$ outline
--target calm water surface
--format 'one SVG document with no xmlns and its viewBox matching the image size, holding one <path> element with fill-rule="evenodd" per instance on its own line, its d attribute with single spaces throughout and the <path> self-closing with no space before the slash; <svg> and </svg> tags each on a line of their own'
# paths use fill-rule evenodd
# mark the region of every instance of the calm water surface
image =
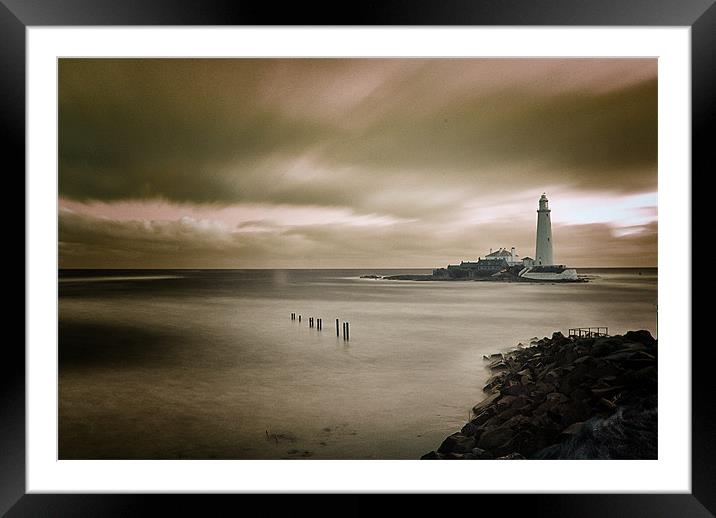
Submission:
<svg viewBox="0 0 716 518">
<path fill-rule="evenodd" d="M 482 398 L 481 388 L 488 376 L 482 356 L 571 327 L 608 326 L 612 335 L 632 329 L 647 329 L 656 334 L 657 273 L 655 269 L 578 270 L 590 276 L 590 283 L 564 284 L 393 281 L 360 279 L 362 274 L 430 273 L 416 270 L 269 270 L 61 271 L 59 287 L 59 458 L 415 459 L 438 446 L 444 437 L 464 425 L 471 407 Z M 350 342 L 335 336 L 335 318 L 350 321 Z M 324 319 L 323 331 L 308 328 L 308 316 Z M 290 319 L 291 311 L 303 316 L 301 324 Z"/>
</svg>

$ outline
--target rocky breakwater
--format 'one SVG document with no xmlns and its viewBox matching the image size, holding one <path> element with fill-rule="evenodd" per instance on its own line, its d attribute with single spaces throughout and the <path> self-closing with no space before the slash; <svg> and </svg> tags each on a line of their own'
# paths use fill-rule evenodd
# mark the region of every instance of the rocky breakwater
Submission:
<svg viewBox="0 0 716 518">
<path fill-rule="evenodd" d="M 505 355 L 497 354 L 488 358 L 493 375 L 484 387 L 487 397 L 472 409 L 472 418 L 460 431 L 447 437 L 437 450 L 424 455 L 421 459 L 655 459 L 657 455 L 657 342 L 648 331 L 629 331 L 621 336 L 571 339 L 559 332 Z"/>
</svg>

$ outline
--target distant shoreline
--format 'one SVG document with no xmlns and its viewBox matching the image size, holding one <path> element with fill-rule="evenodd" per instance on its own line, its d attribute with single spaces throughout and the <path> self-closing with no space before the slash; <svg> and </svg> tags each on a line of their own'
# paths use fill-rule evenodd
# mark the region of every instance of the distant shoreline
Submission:
<svg viewBox="0 0 716 518">
<path fill-rule="evenodd" d="M 384 277 L 372 276 L 361 276 L 361 278 L 368 278 L 378 280 L 392 280 L 407 281 L 430 282 L 487 282 L 510 283 L 584 283 L 589 281 L 584 276 L 577 280 L 553 280 L 531 279 L 514 276 L 505 276 L 497 277 L 488 276 L 480 278 L 442 278 L 436 277 L 430 274 L 418 274 L 416 275 L 406 274 L 401 275 L 383 276 Z"/>
<path fill-rule="evenodd" d="M 93 267 L 59 267 L 58 271 L 112 271 L 274 271 L 278 270 L 283 271 L 319 271 L 323 270 L 328 271 L 332 270 L 343 271 L 433 271 L 431 267 L 420 268 L 380 267 L 373 268 L 353 267 L 308 268 L 229 268 L 207 267 L 167 267 L 145 268 L 115 268 Z M 583 267 L 575 266 L 576 269 L 589 271 L 594 270 L 658 270 L 658 266 L 618 266 L 596 267 Z"/>
</svg>

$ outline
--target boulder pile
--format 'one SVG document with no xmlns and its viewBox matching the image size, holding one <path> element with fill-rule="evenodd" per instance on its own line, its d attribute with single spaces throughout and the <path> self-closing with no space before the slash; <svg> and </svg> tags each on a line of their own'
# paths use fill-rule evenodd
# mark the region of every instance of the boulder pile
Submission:
<svg viewBox="0 0 716 518">
<path fill-rule="evenodd" d="M 625 335 L 591 338 L 569 338 L 558 332 L 505 355 L 497 354 L 485 357 L 493 374 L 484 387 L 487 397 L 472 409 L 472 418 L 460 431 L 447 437 L 437 450 L 424 455 L 421 459 L 609 459 L 642 459 L 657 458 L 657 342 L 648 331 L 629 331 Z"/>
</svg>

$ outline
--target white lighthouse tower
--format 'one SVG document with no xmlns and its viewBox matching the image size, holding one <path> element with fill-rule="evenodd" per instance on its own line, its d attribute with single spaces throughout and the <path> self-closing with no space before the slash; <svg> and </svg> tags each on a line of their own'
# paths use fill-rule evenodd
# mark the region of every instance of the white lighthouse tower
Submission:
<svg viewBox="0 0 716 518">
<path fill-rule="evenodd" d="M 537 221 L 536 246 L 535 265 L 554 265 L 552 235 L 550 213 L 551 212 L 548 205 L 548 200 L 544 192 L 539 200 L 539 205 Z"/>
</svg>

